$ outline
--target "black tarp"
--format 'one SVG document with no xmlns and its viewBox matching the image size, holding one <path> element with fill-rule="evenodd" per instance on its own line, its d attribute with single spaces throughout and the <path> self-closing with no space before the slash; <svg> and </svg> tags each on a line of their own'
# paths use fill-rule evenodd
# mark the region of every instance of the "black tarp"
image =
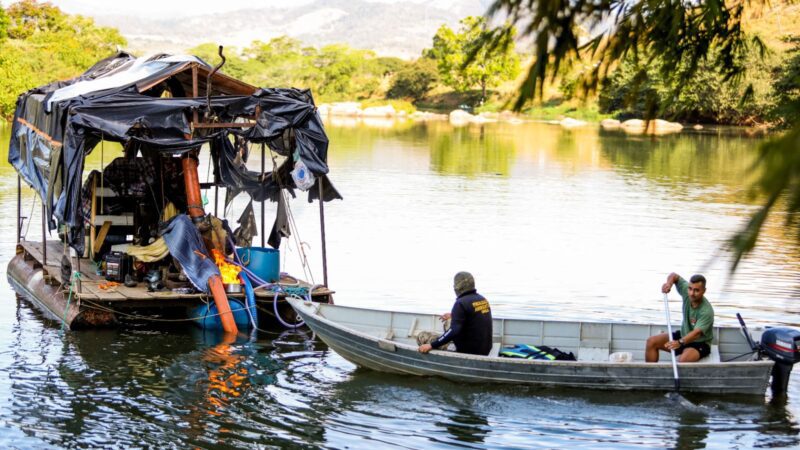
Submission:
<svg viewBox="0 0 800 450">
<path fill-rule="evenodd" d="M 138 87 L 188 68 L 188 61 L 165 62 L 162 58 L 144 63 L 158 64 L 143 78 L 131 80 L 125 84 L 90 92 L 49 103 L 58 89 L 98 80 L 106 76 L 117 76 L 136 63 L 130 55 L 122 53 L 98 63 L 80 77 L 34 89 L 21 95 L 17 102 L 8 159 L 24 180 L 40 194 L 50 215 L 70 229 L 70 245 L 82 253 L 84 243 L 78 228 L 84 227 L 80 211 L 82 178 L 85 158 L 101 140 L 120 142 L 128 148 L 176 154 L 196 150 L 208 142 L 211 147 L 216 178 L 223 185 L 237 192 L 246 192 L 256 201 L 268 199 L 276 202 L 280 188 L 291 190 L 295 187 L 290 174 L 294 157 L 299 158 L 323 184 L 324 201 L 342 198 L 324 175 L 328 173 L 327 159 L 328 139 L 309 90 L 293 89 L 258 89 L 251 95 L 215 95 L 208 104 L 205 98 L 183 98 L 155 97 L 139 92 Z M 231 139 L 241 139 L 253 143 L 264 143 L 273 151 L 288 158 L 278 170 L 263 177 L 257 172 L 248 170 Z M 254 126 L 193 130 L 191 121 L 194 111 L 201 117 L 212 117 L 216 122 L 227 123 L 258 113 Z M 309 191 L 309 201 L 317 199 L 319 193 L 316 187 Z"/>
</svg>

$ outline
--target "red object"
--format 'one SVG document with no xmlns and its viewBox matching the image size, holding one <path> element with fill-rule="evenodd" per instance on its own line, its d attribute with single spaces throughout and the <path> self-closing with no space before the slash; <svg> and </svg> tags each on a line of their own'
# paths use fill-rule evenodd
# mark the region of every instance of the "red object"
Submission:
<svg viewBox="0 0 800 450">
<path fill-rule="evenodd" d="M 216 275 L 209 278 L 208 283 L 214 299 L 220 318 L 223 329 L 226 333 L 238 333 L 238 328 L 235 322 L 221 278 Z"/>
<path fill-rule="evenodd" d="M 205 213 L 203 207 L 200 187 L 198 173 L 198 163 L 196 159 L 190 156 L 183 158 L 182 163 L 187 203 L 187 208 L 189 216 L 193 218 L 204 217 Z"/>
</svg>

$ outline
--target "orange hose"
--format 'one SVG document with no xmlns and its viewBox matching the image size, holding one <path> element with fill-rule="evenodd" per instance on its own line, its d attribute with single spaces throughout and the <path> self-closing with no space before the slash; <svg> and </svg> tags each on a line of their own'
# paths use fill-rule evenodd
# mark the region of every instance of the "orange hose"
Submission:
<svg viewBox="0 0 800 450">
<path fill-rule="evenodd" d="M 238 328 L 235 322 L 221 278 L 217 274 L 209 278 L 208 283 L 216 304 L 223 329 L 227 333 L 238 333 Z"/>
<path fill-rule="evenodd" d="M 195 218 L 206 216 L 203 207 L 198 174 L 198 161 L 190 156 L 183 158 L 182 163 L 187 201 L 187 209 L 190 217 Z"/>
</svg>

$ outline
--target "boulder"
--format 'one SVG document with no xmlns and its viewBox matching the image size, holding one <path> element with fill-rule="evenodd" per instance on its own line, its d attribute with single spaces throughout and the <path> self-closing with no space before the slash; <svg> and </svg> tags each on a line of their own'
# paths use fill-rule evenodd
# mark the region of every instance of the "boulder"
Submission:
<svg viewBox="0 0 800 450">
<path fill-rule="evenodd" d="M 562 127 L 568 128 L 572 128 L 584 126 L 585 126 L 587 122 L 567 117 L 558 122 Z"/>
<path fill-rule="evenodd" d="M 318 112 L 321 116 L 325 116 L 329 114 L 331 110 L 331 105 L 326 103 L 324 103 L 317 106 L 317 110 Z"/>
<path fill-rule="evenodd" d="M 460 109 L 450 111 L 449 120 L 452 125 L 457 126 L 462 126 L 471 123 L 475 116 L 467 112 Z"/>
<path fill-rule="evenodd" d="M 373 117 L 393 117 L 396 115 L 396 111 L 392 105 L 387 105 L 383 106 L 377 106 L 364 108 L 362 111 L 362 116 Z"/>
<path fill-rule="evenodd" d="M 341 102 L 332 104 L 330 110 L 329 114 L 333 115 L 344 116 L 359 116 L 362 112 L 361 108 L 360 103 L 356 102 Z"/>
<path fill-rule="evenodd" d="M 625 132 L 633 134 L 642 134 L 644 133 L 658 135 L 672 133 L 681 131 L 684 127 L 680 124 L 667 121 L 660 119 L 655 119 L 648 122 L 638 119 L 633 119 L 622 122 L 621 127 Z"/>
<path fill-rule="evenodd" d="M 600 123 L 601 127 L 605 129 L 616 129 L 620 128 L 621 123 L 619 120 L 613 119 L 603 119 Z"/>
</svg>

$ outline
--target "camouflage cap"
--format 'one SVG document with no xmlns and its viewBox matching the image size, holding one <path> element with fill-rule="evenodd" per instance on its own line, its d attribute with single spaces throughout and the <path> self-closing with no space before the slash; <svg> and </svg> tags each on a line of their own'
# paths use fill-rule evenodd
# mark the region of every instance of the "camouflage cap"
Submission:
<svg viewBox="0 0 800 450">
<path fill-rule="evenodd" d="M 454 288 L 456 295 L 460 295 L 468 291 L 475 289 L 475 284 L 473 276 L 470 273 L 461 271 L 457 273 L 454 278 Z"/>
</svg>

